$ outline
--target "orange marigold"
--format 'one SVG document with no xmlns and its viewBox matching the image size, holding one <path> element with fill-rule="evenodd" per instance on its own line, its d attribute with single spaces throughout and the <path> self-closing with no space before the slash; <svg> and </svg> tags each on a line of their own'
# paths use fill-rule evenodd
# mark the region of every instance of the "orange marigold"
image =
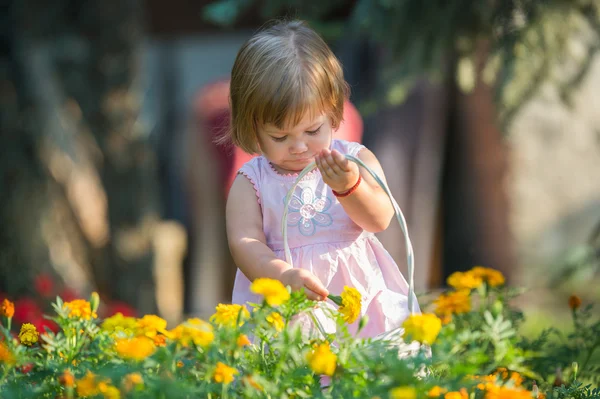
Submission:
<svg viewBox="0 0 600 399">
<path fill-rule="evenodd" d="M 581 298 L 576 295 L 571 295 L 569 298 L 568 303 L 570 308 L 574 310 L 578 309 L 581 306 L 582 302 Z"/>
<path fill-rule="evenodd" d="M 14 303 L 5 298 L 0 306 L 0 315 L 8 318 L 12 318 L 14 315 Z"/>
</svg>

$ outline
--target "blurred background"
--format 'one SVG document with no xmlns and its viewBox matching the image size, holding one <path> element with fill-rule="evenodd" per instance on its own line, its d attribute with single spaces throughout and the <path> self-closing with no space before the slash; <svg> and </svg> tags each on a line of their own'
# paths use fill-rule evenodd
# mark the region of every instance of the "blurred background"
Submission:
<svg viewBox="0 0 600 399">
<path fill-rule="evenodd" d="M 173 324 L 188 316 L 210 317 L 217 302 L 229 302 L 235 269 L 225 242 L 224 204 L 235 171 L 250 157 L 233 148 L 217 147 L 212 141 L 228 124 L 228 79 L 237 50 L 250 35 L 274 17 L 302 18 L 323 35 L 342 62 L 352 92 L 343 131 L 371 149 L 381 160 L 392 192 L 405 213 L 416 256 L 416 290 L 423 294 L 444 286 L 448 274 L 480 265 L 503 271 L 511 285 L 528 287 L 520 300 L 533 314 L 559 321 L 569 295 L 575 292 L 588 302 L 600 299 L 600 56 L 600 8 L 596 0 L 446 2 L 442 0 L 272 0 L 70 1 L 5 1 L 0 19 L 0 296 L 16 301 L 15 319 L 53 327 L 41 315 L 57 294 L 67 300 L 99 292 L 103 301 L 102 315 L 156 313 Z M 406 274 L 403 236 L 398 225 L 393 225 L 379 237 Z"/>
</svg>

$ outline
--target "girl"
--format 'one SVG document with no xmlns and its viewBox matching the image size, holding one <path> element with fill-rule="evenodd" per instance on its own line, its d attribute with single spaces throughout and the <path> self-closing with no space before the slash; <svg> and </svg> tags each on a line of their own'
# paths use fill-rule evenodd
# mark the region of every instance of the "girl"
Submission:
<svg viewBox="0 0 600 399">
<path fill-rule="evenodd" d="M 324 301 L 330 292 L 339 296 L 345 285 L 356 288 L 362 295 L 362 313 L 368 315 L 368 324 L 361 332 L 362 337 L 371 337 L 398 328 L 409 313 L 407 302 L 408 286 L 389 253 L 384 249 L 374 234 L 387 228 L 394 214 L 389 198 L 369 174 L 345 158 L 345 154 L 356 156 L 384 179 L 382 168 L 373 153 L 360 144 L 332 139 L 333 133 L 341 123 L 344 101 L 348 96 L 348 88 L 339 62 L 322 39 L 301 21 L 279 23 L 256 34 L 242 46 L 233 65 L 230 90 L 231 112 L 231 127 L 227 138 L 246 152 L 263 154 L 248 162 L 241 168 L 231 188 L 226 209 L 228 241 L 232 255 L 238 267 L 233 293 L 233 303 L 259 302 L 259 298 L 248 290 L 252 280 L 262 277 L 277 279 L 294 290 L 304 289 L 310 299 Z M 284 261 L 283 241 L 280 229 L 286 195 L 298 173 L 314 160 L 318 168 L 304 177 L 296 189 L 289 206 L 288 222 L 288 239 L 294 267 Z M 319 318 L 326 329 L 331 330 L 335 326 L 321 314 Z"/>
</svg>

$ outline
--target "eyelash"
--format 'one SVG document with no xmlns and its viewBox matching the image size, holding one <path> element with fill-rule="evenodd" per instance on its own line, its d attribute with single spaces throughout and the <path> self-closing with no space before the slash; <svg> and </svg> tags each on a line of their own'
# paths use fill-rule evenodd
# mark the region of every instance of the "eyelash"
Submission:
<svg viewBox="0 0 600 399">
<path fill-rule="evenodd" d="M 306 131 L 306 133 L 312 136 L 318 134 L 322 126 L 318 126 L 320 127 L 313 131 Z M 272 137 L 272 139 L 276 142 L 284 142 L 287 137 L 288 136 L 284 136 L 282 137 Z"/>
</svg>

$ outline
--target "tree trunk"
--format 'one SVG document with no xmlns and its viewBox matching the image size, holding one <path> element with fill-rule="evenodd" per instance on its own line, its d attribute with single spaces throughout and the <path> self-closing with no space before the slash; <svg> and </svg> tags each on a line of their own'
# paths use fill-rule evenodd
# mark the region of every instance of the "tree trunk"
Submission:
<svg viewBox="0 0 600 399">
<path fill-rule="evenodd" d="M 135 0 L 102 2 L 94 0 L 82 2 L 14 2 L 10 9 L 9 46 L 2 50 L 0 98 L 2 102 L 0 148 L 0 204 L 3 226 L 13 226 L 10 231 L 4 228 L 0 240 L 0 251 L 6 256 L 0 264 L 0 281 L 4 283 L 2 288 L 11 292 L 27 291 L 29 279 L 40 270 L 54 270 L 64 281 L 82 294 L 96 288 L 104 298 L 124 300 L 144 312 L 155 311 L 153 275 L 154 232 L 159 222 L 154 153 L 139 123 L 139 55 L 142 36 L 142 4 Z M 20 274 L 23 278 L 17 281 L 12 278 Z M 16 274 L 16 267 L 26 272 Z"/>
</svg>

